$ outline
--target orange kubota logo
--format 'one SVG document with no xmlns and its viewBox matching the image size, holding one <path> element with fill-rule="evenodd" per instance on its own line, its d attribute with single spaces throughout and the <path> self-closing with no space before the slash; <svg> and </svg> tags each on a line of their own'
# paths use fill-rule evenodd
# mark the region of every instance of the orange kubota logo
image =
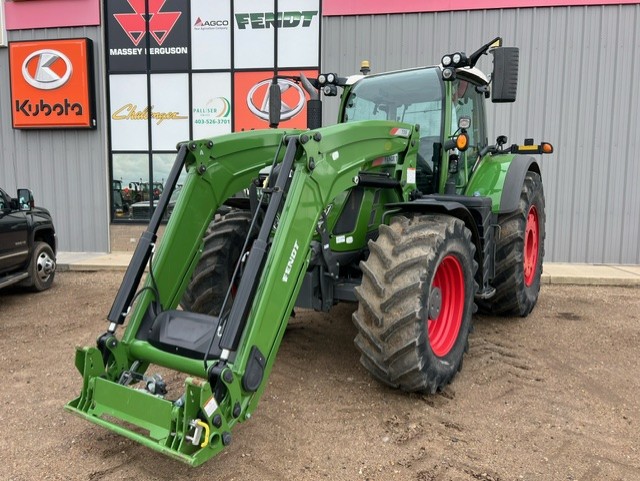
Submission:
<svg viewBox="0 0 640 481">
<path fill-rule="evenodd" d="M 22 73 L 23 77 L 28 84 L 38 89 L 45 90 L 50 90 L 58 88 L 64 85 L 69 79 L 73 71 L 73 67 L 68 57 L 59 51 L 50 49 L 43 49 L 32 53 L 25 60 L 22 65 Z"/>
<path fill-rule="evenodd" d="M 90 62 L 92 45 L 88 38 L 77 39 L 10 42 L 9 46 L 13 128 L 95 128 Z"/>
</svg>

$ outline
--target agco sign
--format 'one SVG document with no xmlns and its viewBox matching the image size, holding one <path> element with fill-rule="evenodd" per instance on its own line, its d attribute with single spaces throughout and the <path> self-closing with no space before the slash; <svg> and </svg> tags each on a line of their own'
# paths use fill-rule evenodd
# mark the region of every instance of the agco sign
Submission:
<svg viewBox="0 0 640 481">
<path fill-rule="evenodd" d="M 281 120 L 286 121 L 298 115 L 304 109 L 306 98 L 303 89 L 293 81 L 288 79 L 278 79 L 278 83 L 282 95 L 281 112 Z M 247 95 L 247 105 L 249 109 L 254 115 L 263 120 L 269 120 L 269 107 L 270 103 L 269 86 L 273 81 L 270 79 L 266 79 L 254 85 L 249 91 Z"/>
<path fill-rule="evenodd" d="M 94 113 L 92 74 L 92 44 L 90 39 L 77 39 L 9 42 L 9 53 L 13 128 L 94 128 L 96 124 Z"/>
</svg>

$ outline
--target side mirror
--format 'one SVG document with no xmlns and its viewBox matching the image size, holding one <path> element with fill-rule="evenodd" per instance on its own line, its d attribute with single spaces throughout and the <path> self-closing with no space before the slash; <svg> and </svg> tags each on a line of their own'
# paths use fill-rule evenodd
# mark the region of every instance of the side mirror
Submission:
<svg viewBox="0 0 640 481">
<path fill-rule="evenodd" d="M 18 189 L 17 196 L 18 204 L 18 208 L 23 211 L 28 211 L 34 208 L 34 199 L 31 191 L 28 189 L 21 188 L 23 189 Z"/>
<path fill-rule="evenodd" d="M 518 76 L 519 58 L 519 49 L 516 47 L 499 47 L 491 51 L 494 57 L 493 64 L 493 71 L 491 79 L 492 87 L 491 85 L 492 102 L 497 103 L 502 103 L 513 102 L 516 100 Z"/>
<path fill-rule="evenodd" d="M 314 129 L 322 127 L 322 103 L 318 89 L 307 78 L 301 71 L 300 73 L 300 82 L 304 89 L 310 97 L 307 103 L 307 128 Z"/>
<path fill-rule="evenodd" d="M 270 128 L 277 128 L 280 122 L 281 110 L 282 105 L 281 94 L 281 90 L 276 77 L 273 81 L 269 87 L 269 124 Z"/>
</svg>

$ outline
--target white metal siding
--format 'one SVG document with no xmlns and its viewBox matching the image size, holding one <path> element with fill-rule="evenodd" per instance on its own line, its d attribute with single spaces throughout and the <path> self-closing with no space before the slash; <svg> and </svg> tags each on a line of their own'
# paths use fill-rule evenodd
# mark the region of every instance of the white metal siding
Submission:
<svg viewBox="0 0 640 481">
<path fill-rule="evenodd" d="M 25 40 L 87 37 L 93 40 L 96 106 L 98 125 L 97 130 L 66 130 L 62 131 L 44 130 L 14 130 L 11 126 L 11 107 L 8 65 L 8 49 L 0 48 L 0 175 L 0 185 L 14 196 L 18 187 L 32 188 L 37 205 L 46 207 L 52 212 L 57 233 L 59 250 L 67 251 L 106 252 L 109 248 L 109 222 L 108 213 L 109 191 L 107 173 L 103 93 L 104 77 L 101 32 L 98 27 L 81 28 L 63 28 L 17 31 L 9 31 L 9 40 Z"/>
<path fill-rule="evenodd" d="M 546 259 L 552 261 L 640 264 L 640 140 L 636 132 L 640 125 L 640 4 L 631 5 L 511 9 L 482 11 L 336 17 L 325 17 L 323 25 L 323 71 L 346 75 L 358 72 L 361 59 L 370 60 L 374 72 L 438 63 L 444 53 L 461 50 L 469 53 L 496 36 L 502 36 L 506 45 L 520 47 L 520 74 L 516 104 L 493 105 L 488 109 L 490 141 L 500 134 L 508 134 L 510 142 L 520 142 L 526 137 L 553 142 L 555 154 L 541 158 L 547 205 L 547 226 Z M 337 115 L 337 99 L 325 103 L 324 124 L 332 123 Z M 478 65 L 486 72 L 491 71 L 491 57 L 484 57 Z"/>
</svg>

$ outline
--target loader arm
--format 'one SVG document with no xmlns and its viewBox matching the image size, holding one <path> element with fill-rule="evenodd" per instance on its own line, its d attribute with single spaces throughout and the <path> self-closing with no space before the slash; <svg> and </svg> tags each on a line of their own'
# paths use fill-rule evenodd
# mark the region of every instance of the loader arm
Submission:
<svg viewBox="0 0 640 481">
<path fill-rule="evenodd" d="M 99 338 L 99 346 L 77 349 L 76 365 L 83 376 L 82 394 L 66 406 L 69 411 L 191 465 L 201 464 L 231 443 L 231 427 L 251 417 L 262 394 L 311 257 L 310 244 L 322 211 L 337 195 L 357 185 L 360 173 L 381 157 L 397 156 L 393 174 L 401 188 L 404 201 L 415 187 L 415 167 L 418 136 L 412 125 L 386 121 L 363 121 L 306 131 L 267 130 L 231 134 L 208 140 L 188 142 L 184 162 L 188 175 L 162 238 L 154 253 L 155 230 L 151 225 L 133 258 L 151 259 L 149 275 L 134 304 L 121 340 L 116 337 L 117 327 L 122 324 L 145 263 L 140 261 L 127 272 L 117 299 L 124 305 L 111 310 L 109 331 Z M 282 164 L 278 178 L 268 193 L 269 199 L 258 238 L 253 242 L 231 309 L 219 318 L 188 313 L 176 309 L 201 253 L 203 236 L 213 216 L 224 201 L 250 184 L 260 170 L 274 162 Z M 175 399 L 141 390 L 139 385 L 153 383 L 144 373 L 151 363 L 188 374 L 184 387 L 184 395 Z M 203 339 L 212 340 L 206 349 L 201 348 Z M 199 337 L 193 333 L 198 330 L 205 332 Z"/>
</svg>

